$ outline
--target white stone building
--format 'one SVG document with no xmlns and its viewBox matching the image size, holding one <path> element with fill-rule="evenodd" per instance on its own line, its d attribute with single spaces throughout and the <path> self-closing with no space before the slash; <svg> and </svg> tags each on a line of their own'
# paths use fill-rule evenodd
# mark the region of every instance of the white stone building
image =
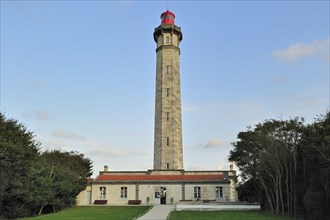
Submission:
<svg viewBox="0 0 330 220">
<path fill-rule="evenodd" d="M 80 193 L 77 198 L 77 205 L 88 205 L 92 204 L 115 205 L 140 204 L 146 205 L 167 204 L 176 204 L 180 202 L 217 202 L 236 201 L 236 172 L 232 168 L 228 171 L 184 171 L 183 166 L 182 133 L 181 104 L 180 79 L 180 50 L 179 45 L 182 39 L 182 35 L 181 28 L 174 24 L 175 15 L 168 10 L 161 15 L 162 23 L 154 30 L 154 39 L 157 45 L 156 52 L 156 93 L 155 116 L 154 147 L 154 163 L 153 170 L 143 171 L 108 171 L 107 165 L 99 174 L 94 181 L 90 183 L 86 190 Z"/>
</svg>

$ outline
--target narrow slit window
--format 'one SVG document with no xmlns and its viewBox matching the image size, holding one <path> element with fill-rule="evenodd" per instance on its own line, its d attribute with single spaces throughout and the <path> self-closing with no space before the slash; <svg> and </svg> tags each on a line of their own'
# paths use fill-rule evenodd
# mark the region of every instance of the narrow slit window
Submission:
<svg viewBox="0 0 330 220">
<path fill-rule="evenodd" d="M 170 143 L 169 137 L 166 137 L 166 146 L 169 146 L 169 141 Z"/>
<path fill-rule="evenodd" d="M 166 96 L 169 97 L 170 95 L 170 89 L 168 87 L 166 90 Z"/>
<path fill-rule="evenodd" d="M 168 111 L 166 114 L 166 121 L 169 121 L 170 119 L 170 113 Z"/>
<path fill-rule="evenodd" d="M 171 74 L 172 72 L 172 66 L 171 65 L 167 65 L 166 68 L 166 70 L 167 74 Z"/>
<path fill-rule="evenodd" d="M 166 169 L 169 170 L 170 164 L 168 163 L 166 163 Z"/>
</svg>

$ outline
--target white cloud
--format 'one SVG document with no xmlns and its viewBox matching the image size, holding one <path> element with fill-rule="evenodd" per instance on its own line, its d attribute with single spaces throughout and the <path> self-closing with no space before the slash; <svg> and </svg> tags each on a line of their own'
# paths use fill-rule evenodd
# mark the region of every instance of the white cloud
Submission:
<svg viewBox="0 0 330 220">
<path fill-rule="evenodd" d="M 204 144 L 202 143 L 189 145 L 185 146 L 185 149 L 188 150 L 197 150 L 209 148 L 217 148 L 222 147 L 226 145 L 226 142 L 220 139 L 216 138 L 210 138 L 206 144 Z"/>
<path fill-rule="evenodd" d="M 81 141 L 85 141 L 87 139 L 86 137 L 72 132 L 60 130 L 53 130 L 51 133 L 52 136 L 59 138 L 68 139 L 72 140 L 73 139 L 77 139 Z"/>
<path fill-rule="evenodd" d="M 322 59 L 326 59 L 323 57 L 329 57 L 329 45 L 330 39 L 326 39 L 328 40 L 316 40 L 309 44 L 298 43 L 290 45 L 287 49 L 279 49 L 272 52 L 273 57 L 274 57 L 281 60 L 290 61 L 297 60 L 303 57 L 314 56 L 318 54 L 323 54 Z"/>
<path fill-rule="evenodd" d="M 25 118 L 31 119 L 42 120 L 48 120 L 49 116 L 48 118 L 48 112 L 44 111 L 32 111 L 28 112 L 22 113 L 22 116 Z"/>
<path fill-rule="evenodd" d="M 212 138 L 211 140 L 210 138 L 205 146 L 205 148 L 216 148 L 221 147 L 225 145 L 225 142 L 223 140 L 216 138 Z"/>
</svg>

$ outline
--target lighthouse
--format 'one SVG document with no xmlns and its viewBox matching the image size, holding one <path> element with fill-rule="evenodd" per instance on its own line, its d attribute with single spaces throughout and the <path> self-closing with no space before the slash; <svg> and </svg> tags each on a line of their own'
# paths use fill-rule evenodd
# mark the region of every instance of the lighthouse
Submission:
<svg viewBox="0 0 330 220">
<path fill-rule="evenodd" d="M 153 170 L 183 170 L 182 129 L 181 103 L 180 80 L 180 49 L 179 45 L 182 40 L 182 35 L 181 28 L 175 25 L 175 14 L 168 10 L 161 14 L 161 24 L 155 28 L 153 35 L 156 43 L 156 84 L 155 107 L 154 147 L 154 159 Z"/>
<path fill-rule="evenodd" d="M 156 73 L 154 147 L 154 162 L 152 170 L 142 171 L 110 171 L 107 165 L 104 168 L 88 187 L 85 191 L 81 192 L 77 198 L 78 205 L 104 204 L 111 205 L 123 205 L 140 204 L 144 205 L 177 204 L 181 201 L 191 201 L 194 203 L 201 200 L 224 202 L 228 201 L 233 202 L 237 200 L 236 193 L 236 184 L 237 178 L 236 171 L 231 168 L 230 170 L 202 170 L 186 171 L 183 167 L 182 132 L 180 80 L 180 49 L 179 45 L 182 40 L 182 35 L 181 28 L 175 25 L 174 21 L 175 17 L 174 13 L 167 11 L 161 14 L 161 24 L 154 29 L 154 39 L 156 43 Z"/>
</svg>

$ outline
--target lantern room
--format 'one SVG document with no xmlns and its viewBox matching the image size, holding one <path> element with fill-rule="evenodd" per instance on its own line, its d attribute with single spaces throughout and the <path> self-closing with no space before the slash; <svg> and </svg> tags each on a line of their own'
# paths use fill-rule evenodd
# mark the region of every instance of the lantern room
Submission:
<svg viewBox="0 0 330 220">
<path fill-rule="evenodd" d="M 174 24 L 174 21 L 175 17 L 174 13 L 173 13 L 168 10 L 167 11 L 161 14 L 162 23 L 160 24 L 165 25 L 170 24 Z"/>
</svg>

